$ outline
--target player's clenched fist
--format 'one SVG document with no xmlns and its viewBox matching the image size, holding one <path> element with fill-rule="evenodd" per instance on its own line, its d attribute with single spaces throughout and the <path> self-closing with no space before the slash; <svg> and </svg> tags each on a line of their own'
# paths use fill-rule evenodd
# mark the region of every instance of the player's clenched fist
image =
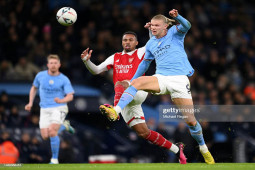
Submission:
<svg viewBox="0 0 255 170">
<path fill-rule="evenodd" d="M 57 103 L 62 103 L 62 100 L 60 98 L 56 97 L 55 99 L 54 97 L 54 101 Z"/>
<path fill-rule="evenodd" d="M 169 15 L 174 18 L 178 16 L 178 10 L 174 9 L 173 8 L 170 12 L 169 10 Z"/>
<path fill-rule="evenodd" d="M 25 110 L 30 112 L 32 107 L 32 104 L 29 104 L 25 105 Z"/>
</svg>

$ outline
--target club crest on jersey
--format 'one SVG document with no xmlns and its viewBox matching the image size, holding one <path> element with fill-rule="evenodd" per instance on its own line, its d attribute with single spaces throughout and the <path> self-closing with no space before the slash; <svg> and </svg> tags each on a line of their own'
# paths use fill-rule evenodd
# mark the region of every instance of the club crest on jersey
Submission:
<svg viewBox="0 0 255 170">
<path fill-rule="evenodd" d="M 50 85 L 54 84 L 54 81 L 53 80 L 49 80 L 49 84 L 52 84 Z"/>
<path fill-rule="evenodd" d="M 135 58 L 129 58 L 129 63 L 131 63 L 134 59 Z"/>
</svg>

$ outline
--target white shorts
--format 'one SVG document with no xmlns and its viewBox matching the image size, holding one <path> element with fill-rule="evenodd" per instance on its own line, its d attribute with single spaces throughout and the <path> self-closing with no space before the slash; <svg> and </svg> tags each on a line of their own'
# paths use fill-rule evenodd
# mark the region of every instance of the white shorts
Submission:
<svg viewBox="0 0 255 170">
<path fill-rule="evenodd" d="M 139 90 L 136 94 L 133 100 L 122 110 L 121 114 L 125 122 L 131 127 L 137 124 L 141 123 L 145 123 L 144 113 L 142 109 L 141 105 L 145 100 L 148 94 L 147 92 Z"/>
<path fill-rule="evenodd" d="M 48 128 L 51 124 L 55 123 L 57 124 L 61 124 L 63 123 L 68 112 L 68 108 L 66 104 L 65 106 L 54 107 L 50 108 L 41 108 L 40 111 L 40 119 L 39 123 L 40 129 L 44 128 Z"/>
<path fill-rule="evenodd" d="M 172 99 L 177 98 L 183 98 L 192 99 L 190 87 L 190 83 L 188 77 L 184 75 L 172 76 L 165 76 L 157 74 L 153 75 L 153 76 L 157 77 L 160 89 L 160 92 L 158 93 L 154 93 L 152 94 L 159 95 L 170 94 L 170 95 Z"/>
</svg>

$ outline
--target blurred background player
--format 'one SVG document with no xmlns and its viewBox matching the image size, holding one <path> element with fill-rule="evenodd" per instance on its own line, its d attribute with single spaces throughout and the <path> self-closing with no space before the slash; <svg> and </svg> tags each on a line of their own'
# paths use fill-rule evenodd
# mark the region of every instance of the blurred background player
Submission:
<svg viewBox="0 0 255 170">
<path fill-rule="evenodd" d="M 131 85 L 123 94 L 117 106 L 113 107 L 106 107 L 102 104 L 100 107 L 103 113 L 114 120 L 116 120 L 118 115 L 134 98 L 138 90 L 143 90 L 152 92 L 158 95 L 170 94 L 174 104 L 181 109 L 192 110 L 193 108 L 193 103 L 190 88 L 190 83 L 187 76 L 193 76 L 194 70 L 189 62 L 183 45 L 185 36 L 191 25 L 186 19 L 179 15 L 177 10 L 174 9 L 169 11 L 169 15 L 179 22 L 180 24 L 167 29 L 169 25 L 172 25 L 173 20 L 169 19 L 163 15 L 156 15 L 151 20 L 151 29 L 153 37 L 147 42 L 145 56 L 138 68 L 134 76 L 131 80 Z M 184 121 L 189 125 L 189 129 L 192 136 L 199 144 L 199 148 L 207 164 L 214 164 L 215 162 L 205 143 L 202 132 L 201 126 L 194 116 L 194 113 L 183 111 L 182 114 L 189 117 Z M 156 74 L 153 76 L 142 76 L 147 70 L 152 60 L 156 59 Z"/>
<path fill-rule="evenodd" d="M 39 89 L 40 103 L 40 120 L 39 124 L 42 138 L 45 140 L 50 138 L 51 149 L 52 151 L 52 156 L 50 164 L 58 164 L 58 156 L 60 144 L 60 139 L 58 135 L 61 131 L 66 130 L 70 132 L 70 133 L 74 133 L 74 129 L 70 125 L 69 121 L 65 121 L 65 118 L 68 112 L 68 108 L 67 103 L 73 100 L 74 91 L 70 81 L 66 76 L 59 71 L 60 65 L 61 67 L 59 56 L 57 55 L 50 54 L 47 59 L 48 61 L 47 66 L 49 70 L 42 71 L 37 74 L 33 82 L 29 95 L 29 103 L 25 106 L 25 110 L 30 111 L 33 105 L 33 102 L 37 92 L 37 89 Z"/>
<path fill-rule="evenodd" d="M 112 68 L 113 68 L 113 76 L 114 88 L 115 92 L 114 105 L 117 105 L 121 96 L 124 91 L 128 86 L 127 80 L 129 81 L 134 75 L 140 62 L 143 60 L 145 52 L 145 47 L 135 49 L 138 44 L 137 35 L 133 32 L 128 31 L 124 33 L 122 37 L 122 41 L 123 51 L 114 54 L 107 58 L 104 62 L 97 66 L 90 61 L 92 50 L 86 49 L 81 55 L 81 57 L 88 70 L 94 75 L 99 74 Z M 138 91 L 134 98 L 134 100 L 130 103 L 123 109 L 121 113 L 123 118 L 128 125 L 141 137 L 149 141 L 154 144 L 167 149 L 175 153 L 179 159 L 180 164 L 186 164 L 186 158 L 183 152 L 183 144 L 179 143 L 177 145 L 173 144 L 158 133 L 149 129 L 148 128 L 145 122 L 144 114 L 141 105 L 146 98 L 148 93 L 144 91 Z M 144 27 L 149 29 L 151 23 L 147 23 Z M 103 106 L 108 108 L 108 105 Z"/>
</svg>

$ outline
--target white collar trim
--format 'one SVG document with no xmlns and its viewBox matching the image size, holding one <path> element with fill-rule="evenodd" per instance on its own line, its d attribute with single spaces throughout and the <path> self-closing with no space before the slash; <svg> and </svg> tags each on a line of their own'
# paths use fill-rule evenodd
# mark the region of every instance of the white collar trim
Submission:
<svg viewBox="0 0 255 170">
<path fill-rule="evenodd" d="M 134 50 L 130 52 L 126 53 L 125 54 L 124 49 L 121 54 L 122 55 L 127 54 L 131 56 L 137 49 Z"/>
</svg>

